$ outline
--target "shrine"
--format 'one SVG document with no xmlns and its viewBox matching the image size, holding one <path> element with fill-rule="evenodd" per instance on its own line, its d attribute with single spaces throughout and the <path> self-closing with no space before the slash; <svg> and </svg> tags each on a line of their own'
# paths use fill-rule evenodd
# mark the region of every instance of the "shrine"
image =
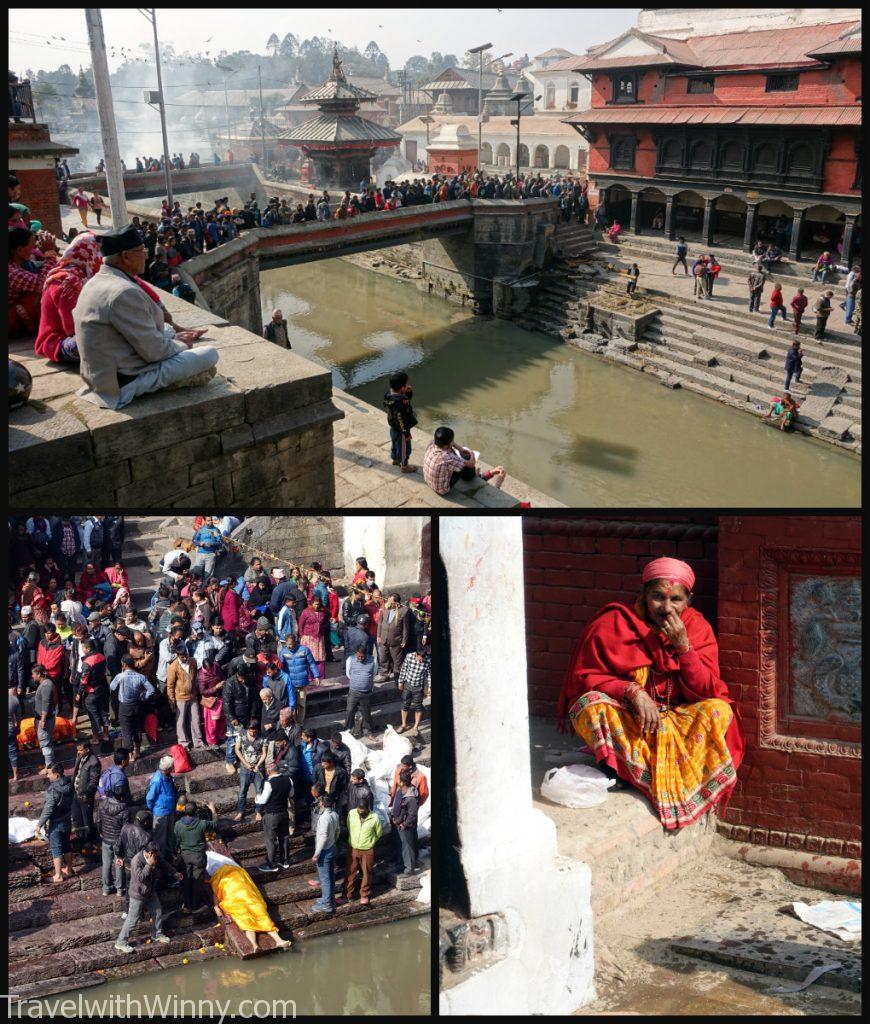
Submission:
<svg viewBox="0 0 870 1024">
<path fill-rule="evenodd" d="M 282 142 L 298 148 L 313 163 L 313 179 L 318 187 L 348 188 L 357 189 L 361 180 L 368 180 L 371 172 L 371 159 L 379 148 L 399 146 L 401 136 L 390 129 L 359 116 L 357 112 L 361 103 L 376 100 L 375 94 L 352 85 L 346 79 L 336 46 L 333 57 L 333 69 L 326 83 L 303 98 L 298 102 L 319 107 L 318 115 L 279 134 Z"/>
</svg>

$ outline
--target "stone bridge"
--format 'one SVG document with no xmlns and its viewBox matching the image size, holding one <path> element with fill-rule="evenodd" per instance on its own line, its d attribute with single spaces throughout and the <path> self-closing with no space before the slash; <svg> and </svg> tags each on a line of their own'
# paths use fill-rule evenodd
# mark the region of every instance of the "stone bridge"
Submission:
<svg viewBox="0 0 870 1024">
<path fill-rule="evenodd" d="M 214 190 L 220 196 L 220 189 L 231 188 L 253 191 L 258 184 L 250 163 L 223 163 L 219 165 L 205 164 L 199 167 L 171 171 L 171 179 L 174 194 Z M 138 173 L 128 170 L 124 175 L 125 192 L 128 199 L 166 197 L 165 177 L 163 171 Z M 70 186 L 80 187 L 87 192 L 99 191 L 104 197 L 108 194 L 105 174 L 73 174 L 70 179 Z"/>
<path fill-rule="evenodd" d="M 431 289 L 476 305 L 484 313 L 506 314 L 517 295 L 526 293 L 525 281 L 543 266 L 553 235 L 558 214 L 556 200 L 541 199 L 521 202 L 497 200 L 464 200 L 365 214 L 352 220 L 316 222 L 246 231 L 242 236 L 181 265 L 177 270 L 196 290 L 204 306 L 233 323 L 259 333 L 262 328 L 258 271 L 409 243 L 423 243 L 423 274 Z"/>
</svg>

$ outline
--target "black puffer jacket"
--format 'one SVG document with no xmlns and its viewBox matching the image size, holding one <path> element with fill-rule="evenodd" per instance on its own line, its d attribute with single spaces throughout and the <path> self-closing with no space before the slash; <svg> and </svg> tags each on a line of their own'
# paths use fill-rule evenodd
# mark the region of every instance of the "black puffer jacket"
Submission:
<svg viewBox="0 0 870 1024">
<path fill-rule="evenodd" d="M 102 838 L 105 843 L 116 843 L 119 839 L 122 828 L 128 822 L 130 811 L 130 805 L 111 796 L 100 803 L 97 814 L 97 824 Z"/>
<path fill-rule="evenodd" d="M 91 753 L 82 758 L 77 758 L 73 774 L 74 788 L 76 796 L 83 798 L 91 798 L 95 796 L 98 787 L 101 769 L 100 761 L 95 754 Z"/>
</svg>

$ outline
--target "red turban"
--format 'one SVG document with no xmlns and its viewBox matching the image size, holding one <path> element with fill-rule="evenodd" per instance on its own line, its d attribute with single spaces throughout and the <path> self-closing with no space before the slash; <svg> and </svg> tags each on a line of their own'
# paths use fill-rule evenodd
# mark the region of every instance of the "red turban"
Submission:
<svg viewBox="0 0 870 1024">
<path fill-rule="evenodd" d="M 649 562 L 643 569 L 642 578 L 643 584 L 658 578 L 683 585 L 687 591 L 691 592 L 694 588 L 695 574 L 688 564 L 680 560 L 668 557 L 662 557 Z"/>
</svg>

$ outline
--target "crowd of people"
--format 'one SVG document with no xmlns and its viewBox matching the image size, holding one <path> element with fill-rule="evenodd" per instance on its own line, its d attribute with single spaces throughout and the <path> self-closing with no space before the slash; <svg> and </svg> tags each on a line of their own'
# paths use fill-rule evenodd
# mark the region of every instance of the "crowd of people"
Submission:
<svg viewBox="0 0 870 1024">
<path fill-rule="evenodd" d="M 241 574 L 219 574 L 220 565 L 238 564 L 238 548 L 229 535 L 241 521 L 233 517 L 198 517 L 192 538 L 179 538 L 161 560 L 162 579 L 140 608 L 123 562 L 124 517 L 33 516 L 10 518 L 9 665 L 9 757 L 12 780 L 19 779 L 18 748 L 38 744 L 45 764 L 39 771 L 48 784 L 39 826 L 46 825 L 57 882 L 72 875 L 72 852 L 101 839 L 104 895 L 127 892 L 128 910 L 117 948 L 129 952 L 129 931 L 147 909 L 152 912 L 154 939 L 163 942 L 155 881 L 162 868 L 184 880 L 184 908 L 194 909 L 203 892 L 206 835 L 218 829 L 214 806 L 203 819 L 190 797 L 184 797 L 173 776 L 190 765 L 186 751 L 212 748 L 239 782 L 234 821 L 254 812 L 265 833 L 267 860 L 258 870 L 265 875 L 289 866 L 288 838 L 309 825 L 316 838 L 314 856 L 323 891 L 316 910 L 335 911 L 335 859 L 339 842 L 347 839 L 346 898 L 362 872 L 361 903 L 369 903 L 375 845 L 382 831 L 364 771 L 351 768 L 350 752 L 338 731 L 323 737 L 306 720 L 307 690 L 324 684 L 327 663 L 340 660 L 348 683 L 345 728 L 355 736 L 376 737 L 370 706 L 375 682 L 393 681 L 403 695 L 399 732 L 417 737 L 430 678 L 430 595 L 382 593 L 364 557 L 357 559 L 350 584 L 338 589 L 320 563 L 268 565 L 255 554 Z M 390 819 L 400 838 L 405 874 L 417 870 L 417 810 L 428 797 L 428 781 L 409 754 L 396 767 L 390 791 Z M 142 803 L 132 799 L 126 769 L 157 743 L 160 729 L 175 733 L 176 746 L 160 759 Z M 85 721 L 91 737 L 78 736 L 76 763 L 70 774 L 59 763 L 58 742 L 73 736 Z M 102 771 L 97 753 L 112 753 L 112 763 Z"/>
</svg>

